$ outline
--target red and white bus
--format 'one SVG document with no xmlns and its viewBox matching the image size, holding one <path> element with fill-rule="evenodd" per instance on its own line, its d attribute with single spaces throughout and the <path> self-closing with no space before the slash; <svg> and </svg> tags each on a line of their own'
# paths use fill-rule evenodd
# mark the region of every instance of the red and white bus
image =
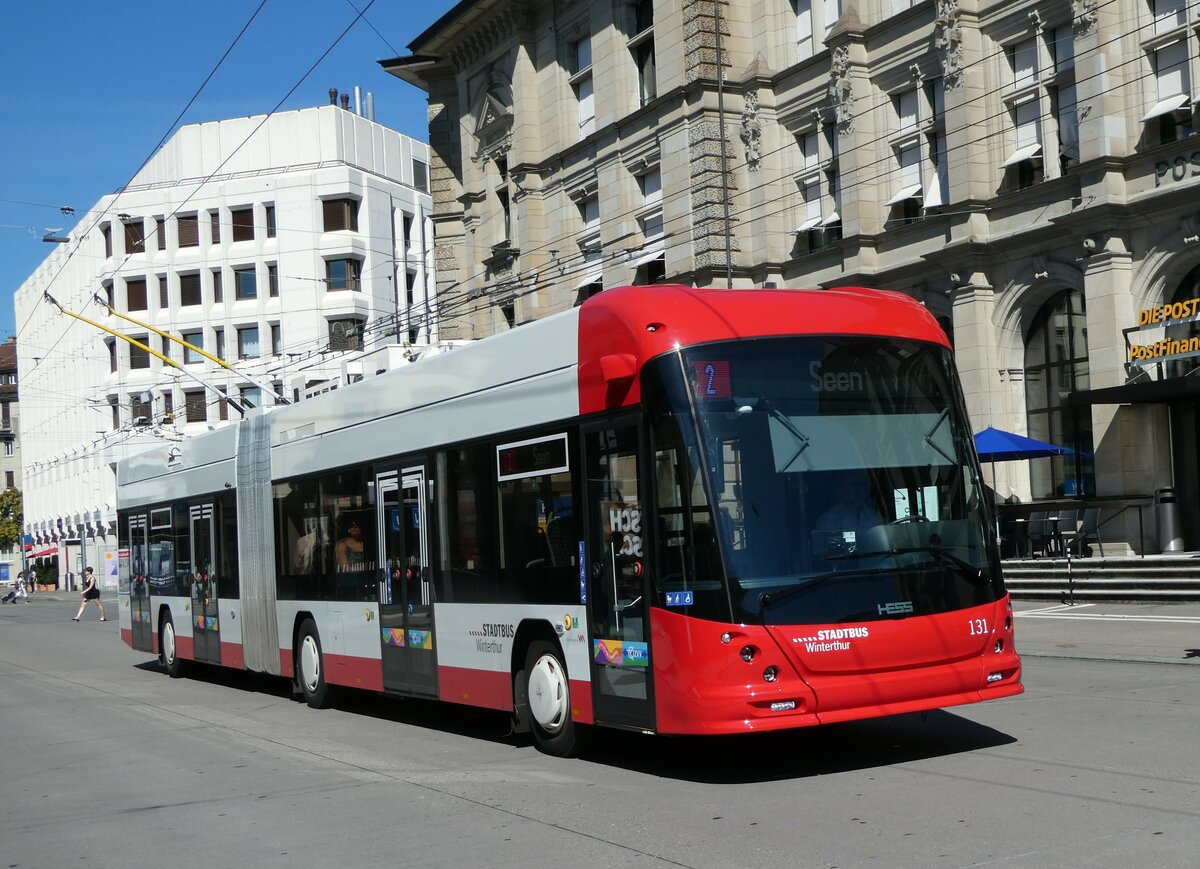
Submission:
<svg viewBox="0 0 1200 869">
<path fill-rule="evenodd" d="M 710 290 L 657 286 L 609 289 L 574 309 L 294 405 L 254 412 L 238 424 L 133 457 L 118 467 L 122 639 L 135 649 L 156 653 L 169 675 L 194 660 L 290 677 L 312 707 L 328 704 L 332 685 L 432 698 L 511 712 L 544 752 L 574 752 L 580 725 L 607 725 L 668 734 L 716 734 L 789 728 L 972 703 L 1021 693 L 1021 669 L 989 511 L 950 349 L 942 329 L 921 305 L 900 294 L 866 290 Z"/>
</svg>

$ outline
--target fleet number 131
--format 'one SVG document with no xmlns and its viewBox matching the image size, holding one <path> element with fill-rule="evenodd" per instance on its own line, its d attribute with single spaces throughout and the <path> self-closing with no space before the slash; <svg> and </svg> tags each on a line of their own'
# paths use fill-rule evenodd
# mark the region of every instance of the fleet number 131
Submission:
<svg viewBox="0 0 1200 869">
<path fill-rule="evenodd" d="M 988 633 L 988 628 L 986 619 L 971 619 L 969 622 L 969 632 L 971 636 L 984 635 Z"/>
</svg>

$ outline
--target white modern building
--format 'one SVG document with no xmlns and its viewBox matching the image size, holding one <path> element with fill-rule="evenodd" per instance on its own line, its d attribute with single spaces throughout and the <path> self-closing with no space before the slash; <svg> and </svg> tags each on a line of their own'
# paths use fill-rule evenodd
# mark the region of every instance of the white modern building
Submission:
<svg viewBox="0 0 1200 869">
<path fill-rule="evenodd" d="M 344 108 L 329 106 L 185 126 L 121 190 L 98 201 L 15 295 L 23 417 L 22 473 L 26 529 L 41 548 L 58 546 L 60 575 L 91 565 L 115 568 L 115 461 L 126 455 L 240 419 L 239 404 L 247 408 L 303 399 L 398 361 L 437 340 L 431 285 L 432 256 L 427 146 Z M 196 350 L 169 341 L 157 332 L 183 338 Z M 129 336 L 139 344 L 118 340 L 100 327 Z M 204 354 L 229 362 L 230 371 Z"/>
</svg>

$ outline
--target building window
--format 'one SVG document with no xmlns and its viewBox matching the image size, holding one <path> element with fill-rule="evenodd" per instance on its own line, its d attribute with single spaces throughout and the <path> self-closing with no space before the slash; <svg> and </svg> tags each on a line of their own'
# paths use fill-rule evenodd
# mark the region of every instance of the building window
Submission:
<svg viewBox="0 0 1200 869">
<path fill-rule="evenodd" d="M 219 303 L 223 301 L 223 275 L 220 269 L 212 270 L 212 279 L 213 297 L 214 303 Z"/>
<path fill-rule="evenodd" d="M 220 214 L 219 210 L 215 210 L 210 213 L 211 243 L 215 245 L 220 243 Z"/>
<path fill-rule="evenodd" d="M 202 350 L 203 348 L 203 330 L 195 331 L 183 332 L 181 336 L 184 342 Z M 183 361 L 186 363 L 198 363 L 202 362 L 204 358 L 202 354 L 186 346 L 184 349 Z"/>
<path fill-rule="evenodd" d="M 15 471 L 5 471 L 6 489 L 13 489 L 15 486 Z"/>
<path fill-rule="evenodd" d="M 795 34 L 797 46 L 797 60 L 802 61 L 811 57 L 819 50 L 823 49 L 828 34 L 841 14 L 841 0 L 792 0 L 792 8 L 795 18 Z"/>
<path fill-rule="evenodd" d="M 417 189 L 423 191 L 428 192 L 428 167 L 426 163 L 414 158 L 412 161 L 413 186 Z"/>
<path fill-rule="evenodd" d="M 257 298 L 257 284 L 255 267 L 234 268 L 233 272 L 235 280 L 235 300 L 245 300 Z"/>
<path fill-rule="evenodd" d="M 794 178 L 801 195 L 801 210 L 796 231 L 798 252 L 821 250 L 841 238 L 841 229 L 837 181 L 836 127 L 831 125 L 821 130 L 814 129 L 797 135 L 799 168 Z"/>
<path fill-rule="evenodd" d="M 268 274 L 269 297 L 276 298 L 279 296 L 278 276 L 278 270 L 276 264 L 269 264 L 267 268 Z"/>
<path fill-rule="evenodd" d="M 1089 388 L 1086 303 L 1081 290 L 1064 290 L 1048 301 L 1036 315 L 1025 345 L 1026 406 L 1029 437 L 1071 447 L 1072 454 L 1031 460 L 1030 476 L 1033 498 L 1088 497 L 1096 492 L 1090 407 L 1076 407 L 1067 404 L 1068 395 Z"/>
<path fill-rule="evenodd" d="M 169 285 L 166 275 L 156 275 L 155 280 L 157 284 L 160 310 L 169 310 Z"/>
<path fill-rule="evenodd" d="M 1059 164 L 1059 175 L 1065 175 L 1070 167 L 1079 163 L 1080 155 L 1074 57 L 1074 27 L 1070 23 L 1052 30 L 1052 41 L 1055 76 L 1051 92 L 1052 115 L 1057 125 L 1057 133 Z"/>
<path fill-rule="evenodd" d="M 114 395 L 109 395 L 108 400 L 110 405 L 111 419 L 111 426 L 113 430 L 120 430 L 120 406 L 118 397 Z"/>
<path fill-rule="evenodd" d="M 360 290 L 360 262 L 355 259 L 340 259 L 326 261 L 326 284 L 329 291 L 351 290 L 356 291 Z"/>
<path fill-rule="evenodd" d="M 1147 125 L 1149 144 L 1160 144 L 1182 139 L 1191 134 L 1191 115 L 1188 34 L 1181 32 L 1173 40 L 1165 43 L 1157 43 L 1149 50 L 1154 72 L 1156 102 L 1142 119 Z"/>
<path fill-rule="evenodd" d="M 233 242 L 248 241 L 254 240 L 254 230 L 253 207 L 230 210 L 231 221 L 231 234 Z"/>
<path fill-rule="evenodd" d="M 926 83 L 923 91 L 925 116 L 930 120 L 925 124 L 926 156 L 925 183 L 923 189 L 923 205 L 926 212 L 944 205 L 948 202 L 949 192 L 948 166 L 945 142 L 944 82 L 942 78 L 936 78 Z"/>
<path fill-rule="evenodd" d="M 257 326 L 237 327 L 238 359 L 256 358 L 260 355 L 259 342 L 259 331 Z"/>
<path fill-rule="evenodd" d="M 657 95 L 655 51 L 653 25 L 653 0 L 637 0 L 628 7 L 631 35 L 627 44 L 634 61 L 638 77 L 638 89 L 640 105 L 644 106 Z"/>
<path fill-rule="evenodd" d="M 161 251 L 166 249 L 167 245 L 166 240 L 166 223 L 164 218 L 156 218 L 155 221 L 156 226 L 155 231 L 157 242 L 157 249 Z"/>
<path fill-rule="evenodd" d="M 178 216 L 177 221 L 177 237 L 178 247 L 195 247 L 199 245 L 198 218 L 196 214 Z"/>
<path fill-rule="evenodd" d="M 180 306 L 198 306 L 202 304 L 201 276 L 198 272 L 179 274 L 180 292 Z"/>
<path fill-rule="evenodd" d="M 1011 190 L 1025 189 L 1043 179 L 1043 157 L 1041 127 L 1042 107 L 1042 90 L 1039 84 L 1040 59 L 1038 38 L 1032 37 L 1005 47 L 1014 77 L 1005 97 L 1014 132 L 1012 148 L 1001 165 L 1007 175 L 1003 186 Z"/>
<path fill-rule="evenodd" d="M 202 423 L 207 421 L 207 408 L 205 392 L 201 390 L 192 390 L 184 392 L 185 402 L 185 415 L 187 423 Z"/>
<path fill-rule="evenodd" d="M 104 281 L 102 284 L 102 291 L 105 297 L 106 305 L 110 308 L 115 308 L 115 299 L 113 285 L 111 281 Z"/>
<path fill-rule="evenodd" d="M 577 242 L 582 260 L 579 270 L 571 275 L 577 294 L 577 304 L 603 289 L 603 273 L 600 210 L 598 196 L 593 194 L 578 199 L 577 204 L 582 225 L 582 231 L 577 238 Z"/>
<path fill-rule="evenodd" d="M 148 369 L 150 366 L 150 355 L 147 347 L 139 347 L 129 343 L 129 365 L 130 369 Z M 148 333 L 130 336 L 132 340 L 140 343 L 145 346 L 149 339 Z"/>
<path fill-rule="evenodd" d="M 108 224 L 102 224 L 100 230 L 104 244 L 105 258 L 111 258 L 113 254 L 111 231 L 111 226 Z"/>
<path fill-rule="evenodd" d="M 228 405 L 227 392 L 225 388 L 219 388 L 220 397 L 218 400 L 219 419 L 223 421 L 228 420 Z"/>
<path fill-rule="evenodd" d="M 580 139 L 585 138 L 595 131 L 595 112 L 593 88 L 591 35 L 570 43 L 568 47 L 568 62 L 569 82 L 575 96 Z"/>
<path fill-rule="evenodd" d="M 126 283 L 127 307 L 127 311 L 143 311 L 148 309 L 147 300 L 147 288 L 145 278 L 129 280 Z"/>
<path fill-rule="evenodd" d="M 110 363 L 110 373 L 115 373 L 118 369 L 118 357 L 115 339 L 109 339 L 104 343 L 106 343 L 109 355 Z"/>
<path fill-rule="evenodd" d="M 892 209 L 887 224 L 889 228 L 910 223 L 920 218 L 923 190 L 922 177 L 921 135 L 919 129 L 919 94 L 915 88 L 901 93 L 893 97 L 893 107 L 896 119 L 896 131 L 890 142 L 895 158 L 898 171 L 893 182 L 893 194 L 886 204 Z"/>
<path fill-rule="evenodd" d="M 240 401 L 244 408 L 255 408 L 262 406 L 261 393 L 261 389 L 257 387 L 244 386 L 239 388 Z"/>
<path fill-rule="evenodd" d="M 271 351 L 273 356 L 278 356 L 282 354 L 281 331 L 280 324 L 274 323 L 270 325 L 271 339 Z"/>
<path fill-rule="evenodd" d="M 140 219 L 135 219 L 124 223 L 124 241 L 126 254 L 135 253 L 140 253 L 145 251 L 145 230 L 143 221 Z"/>
<path fill-rule="evenodd" d="M 265 212 L 265 225 L 267 238 L 276 238 L 276 213 L 274 204 L 268 204 L 264 206 Z"/>
<path fill-rule="evenodd" d="M 173 393 L 169 390 L 162 391 L 163 409 L 163 423 L 173 423 L 174 418 Z"/>
<path fill-rule="evenodd" d="M 322 204 L 324 232 L 329 232 L 345 230 L 358 231 L 358 201 L 348 198 L 324 200 Z"/>
<path fill-rule="evenodd" d="M 635 262 L 636 275 L 633 283 L 641 285 L 657 283 L 665 277 L 665 237 L 662 204 L 661 170 L 656 168 L 636 177 L 643 202 L 636 216 L 643 235 L 643 247 Z"/>
<path fill-rule="evenodd" d="M 224 339 L 225 335 L 224 329 L 220 328 L 214 328 L 214 346 L 215 354 L 218 359 L 225 360 L 226 356 L 225 351 L 225 343 Z"/>
<path fill-rule="evenodd" d="M 151 417 L 152 409 L 146 395 L 142 393 L 135 393 L 130 395 L 130 412 L 131 424 L 135 426 L 147 426 L 152 422 Z"/>
<path fill-rule="evenodd" d="M 361 350 L 363 345 L 363 321 L 353 318 L 347 318 L 329 321 L 329 346 L 332 351 L 344 351 Z"/>
<path fill-rule="evenodd" d="M 6 440 L 4 443 L 4 455 L 7 457 L 12 457 L 14 454 L 14 442 L 11 440 Z"/>
</svg>

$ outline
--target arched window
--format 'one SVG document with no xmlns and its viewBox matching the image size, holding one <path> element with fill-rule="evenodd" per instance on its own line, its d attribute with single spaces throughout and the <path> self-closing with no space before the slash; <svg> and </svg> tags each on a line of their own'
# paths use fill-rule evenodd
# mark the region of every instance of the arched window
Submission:
<svg viewBox="0 0 1200 869">
<path fill-rule="evenodd" d="M 1180 283 L 1170 301 L 1172 303 L 1180 303 L 1200 297 L 1200 265 L 1190 271 Z M 1200 363 L 1200 357 L 1193 356 L 1182 359 L 1172 360 L 1166 363 L 1165 377 L 1184 377 L 1192 374 Z M 1194 321 L 1169 327 L 1165 331 L 1167 339 L 1184 340 L 1200 334 L 1200 322 Z"/>
<path fill-rule="evenodd" d="M 1095 494 L 1095 479 L 1090 408 L 1067 406 L 1067 397 L 1073 392 L 1089 388 L 1086 306 L 1082 290 L 1064 290 L 1049 300 L 1037 314 L 1026 339 L 1025 352 L 1026 408 L 1029 437 L 1072 448 L 1072 454 L 1032 460 L 1030 466 L 1032 494 L 1034 498 L 1076 497 Z"/>
</svg>

